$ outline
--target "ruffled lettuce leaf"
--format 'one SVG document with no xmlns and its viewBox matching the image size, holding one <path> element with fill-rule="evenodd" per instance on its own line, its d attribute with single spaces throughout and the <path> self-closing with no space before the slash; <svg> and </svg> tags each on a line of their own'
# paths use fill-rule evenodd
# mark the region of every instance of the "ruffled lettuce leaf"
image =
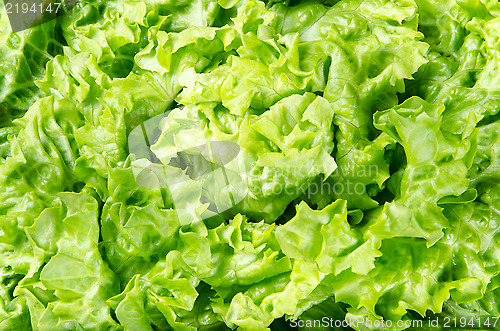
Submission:
<svg viewBox="0 0 500 331">
<path fill-rule="evenodd" d="M 35 80 L 42 78 L 45 72 L 47 62 L 62 52 L 64 40 L 61 36 L 61 26 L 54 20 L 27 30 L 16 32 L 12 32 L 7 13 L 3 3 L 0 6 L 0 56 L 1 60 L 0 65 L 1 69 L 0 90 L 0 127 L 11 126 L 12 120 L 23 115 L 34 102 L 43 95 L 35 85 Z"/>
<path fill-rule="evenodd" d="M 431 246 L 443 236 L 442 229 L 447 227 L 448 223 L 437 203 L 440 198 L 451 195 L 459 196 L 467 189 L 469 181 L 466 177 L 468 167 L 471 162 L 475 144 L 475 134 L 468 138 L 457 135 L 451 135 L 442 129 L 441 115 L 445 107 L 437 107 L 416 97 L 407 100 L 403 103 L 389 110 L 376 113 L 374 117 L 374 125 L 402 145 L 405 151 L 407 164 L 401 179 L 398 195 L 394 201 L 385 204 L 378 219 L 369 226 L 367 233 L 369 237 L 382 239 L 399 236 L 426 238 Z M 398 218 L 398 222 L 391 222 L 393 218 Z"/>
</svg>

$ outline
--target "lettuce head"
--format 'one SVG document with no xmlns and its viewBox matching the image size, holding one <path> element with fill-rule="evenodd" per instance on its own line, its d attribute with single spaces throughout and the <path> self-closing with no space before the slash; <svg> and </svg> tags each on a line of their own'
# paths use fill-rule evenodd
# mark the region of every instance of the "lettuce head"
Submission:
<svg viewBox="0 0 500 331">
<path fill-rule="evenodd" d="M 341 330 L 396 330 L 443 327 L 497 330 L 500 304 L 500 3 L 492 0 L 140 0 L 83 0 L 69 4 L 64 14 L 22 31 L 13 30 L 10 1 L 0 8 L 0 330 Z"/>
</svg>

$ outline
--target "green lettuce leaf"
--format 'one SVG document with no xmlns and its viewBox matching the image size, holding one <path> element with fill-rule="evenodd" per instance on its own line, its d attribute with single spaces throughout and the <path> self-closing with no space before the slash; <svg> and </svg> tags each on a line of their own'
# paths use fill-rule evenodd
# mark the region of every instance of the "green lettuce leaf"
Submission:
<svg viewBox="0 0 500 331">
<path fill-rule="evenodd" d="M 325 317 L 348 321 L 425 321 L 429 318 L 492 317 L 499 315 L 500 262 L 498 233 L 500 196 L 498 120 L 500 4 L 490 0 L 459 0 L 448 2 L 430 0 L 282 1 L 236 0 L 151 1 L 81 0 L 75 9 L 43 25 L 12 34 L 4 6 L 0 19 L 0 330 L 282 330 L 295 321 L 315 322 Z M 367 323 L 351 327 L 357 330 L 398 330 L 406 327 L 372 327 Z"/>
<path fill-rule="evenodd" d="M 12 32 L 6 9 L 3 2 L 0 6 L 0 71 L 1 75 L 0 82 L 0 114 L 2 114 L 0 121 L 0 127 L 11 126 L 14 119 L 22 116 L 35 101 L 44 95 L 35 85 L 35 80 L 42 78 L 45 73 L 47 62 L 62 52 L 64 40 L 61 36 L 61 26 L 54 20 L 27 30 L 16 32 Z"/>
</svg>

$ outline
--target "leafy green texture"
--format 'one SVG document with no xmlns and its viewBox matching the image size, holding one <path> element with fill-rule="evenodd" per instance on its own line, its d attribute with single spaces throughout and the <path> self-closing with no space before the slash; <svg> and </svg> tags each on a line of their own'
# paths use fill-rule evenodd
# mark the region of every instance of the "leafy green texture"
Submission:
<svg viewBox="0 0 500 331">
<path fill-rule="evenodd" d="M 150 1 L 84 0 L 70 12 L 35 28 L 12 33 L 4 6 L 0 18 L 0 330 L 281 330 L 294 323 L 312 331 L 323 317 L 346 322 L 354 330 L 404 330 L 402 322 L 442 318 L 475 318 L 470 327 L 487 330 L 486 319 L 500 315 L 500 119 L 500 4 L 489 0 L 437 1 L 433 0 L 295 1 L 225 0 Z M 392 326 L 372 326 L 381 321 L 392 321 Z"/>
</svg>

